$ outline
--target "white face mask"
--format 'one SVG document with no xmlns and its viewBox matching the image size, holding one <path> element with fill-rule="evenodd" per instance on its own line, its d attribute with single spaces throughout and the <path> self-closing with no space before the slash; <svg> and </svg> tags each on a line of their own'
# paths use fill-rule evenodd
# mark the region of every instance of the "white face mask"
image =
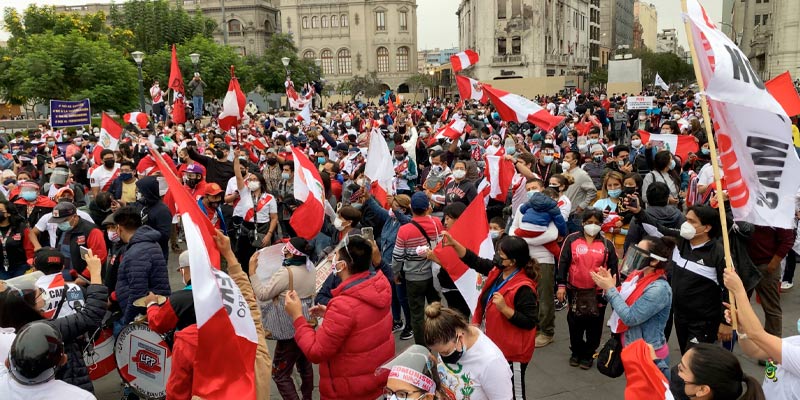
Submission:
<svg viewBox="0 0 800 400">
<path fill-rule="evenodd" d="M 119 242 L 120 238 L 118 232 L 114 231 L 107 231 L 107 236 L 110 241 L 115 243 L 118 242 Z"/>
<path fill-rule="evenodd" d="M 566 161 L 563 161 L 562 164 L 562 170 L 565 171 L 569 171 L 571 167 L 570 163 Z"/>
<path fill-rule="evenodd" d="M 466 171 L 464 170 L 454 170 L 452 173 L 454 178 L 459 179 L 463 179 L 466 175 Z"/>
<path fill-rule="evenodd" d="M 334 220 L 333 222 L 334 226 L 338 231 L 342 231 L 345 227 L 343 224 L 343 220 L 339 217 L 337 216 Z"/>
<path fill-rule="evenodd" d="M 635 139 L 631 141 L 631 145 L 635 148 L 636 148 L 640 147 L 642 143 L 641 140 L 637 139 Z"/>
<path fill-rule="evenodd" d="M 680 236 L 687 240 L 691 240 L 692 239 L 696 236 L 697 232 L 695 227 L 687 221 L 682 224 L 680 228 Z"/>
<path fill-rule="evenodd" d="M 601 230 L 601 226 L 596 224 L 586 224 L 588 225 L 584 225 L 584 232 L 588 235 L 593 237 L 597 235 L 600 231 Z"/>
<path fill-rule="evenodd" d="M 250 191 L 255 191 L 260 189 L 260 182 L 258 181 L 248 181 L 247 186 Z"/>
</svg>

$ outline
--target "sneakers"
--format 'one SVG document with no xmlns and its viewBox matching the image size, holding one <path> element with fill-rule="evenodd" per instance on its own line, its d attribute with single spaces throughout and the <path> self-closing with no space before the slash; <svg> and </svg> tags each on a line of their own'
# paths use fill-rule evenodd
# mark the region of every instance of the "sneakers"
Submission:
<svg viewBox="0 0 800 400">
<path fill-rule="evenodd" d="M 592 368 L 593 363 L 593 359 L 586 359 L 580 361 L 580 368 L 583 370 L 588 370 Z"/>
<path fill-rule="evenodd" d="M 574 356 L 571 356 L 569 360 L 569 365 L 572 367 L 578 367 L 580 363 L 578 358 Z"/>
<path fill-rule="evenodd" d="M 405 326 L 402 320 L 398 321 L 394 321 L 393 323 L 392 332 L 394 333 L 399 332 L 403 330 Z"/>
<path fill-rule="evenodd" d="M 568 303 L 566 300 L 562 302 L 557 299 L 555 299 L 554 304 L 554 309 L 557 311 L 561 311 L 567 308 L 568 304 Z"/>
<path fill-rule="evenodd" d="M 552 343 L 553 341 L 553 336 L 543 335 L 537 335 L 535 341 L 535 347 L 538 348 L 544 347 Z"/>
<path fill-rule="evenodd" d="M 413 330 L 410 329 L 406 330 L 404 329 L 400 336 L 400 339 L 403 340 L 409 340 L 414 338 L 414 335 Z"/>
<path fill-rule="evenodd" d="M 793 286 L 793 283 L 791 282 L 785 282 L 785 281 L 781 283 L 780 290 L 782 291 L 786 291 L 790 290 Z"/>
</svg>

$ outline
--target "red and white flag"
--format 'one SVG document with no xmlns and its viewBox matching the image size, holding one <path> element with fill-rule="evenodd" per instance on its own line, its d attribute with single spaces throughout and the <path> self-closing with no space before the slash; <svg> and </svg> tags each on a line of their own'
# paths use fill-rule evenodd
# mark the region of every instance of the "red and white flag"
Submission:
<svg viewBox="0 0 800 400">
<path fill-rule="evenodd" d="M 123 129 L 115 120 L 103 112 L 101 119 L 101 124 L 100 133 L 97 144 L 93 152 L 93 157 L 96 166 L 102 164 L 100 153 L 105 149 L 118 150 L 119 141 L 120 141 Z"/>
<path fill-rule="evenodd" d="M 259 138 L 253 138 L 252 141 L 252 146 L 261 151 L 263 151 L 270 147 L 269 143 L 266 138 L 262 137 L 257 137 Z"/>
<path fill-rule="evenodd" d="M 660 145 L 659 150 L 669 150 L 672 154 L 681 158 L 681 160 L 685 162 L 688 158 L 688 153 L 697 153 L 699 150 L 699 146 L 694 136 L 688 135 L 658 134 L 651 134 L 647 131 L 639 130 L 637 132 L 640 136 L 643 144 L 648 144 L 651 140 Z"/>
<path fill-rule="evenodd" d="M 476 80 L 466 77 L 460 75 L 456 75 L 456 80 L 460 95 L 462 99 L 468 99 L 480 101 L 482 103 L 486 103 L 487 99 L 487 96 L 483 89 L 483 84 Z"/>
<path fill-rule="evenodd" d="M 298 236 L 311 241 L 321 230 L 323 224 L 325 196 L 321 178 L 317 169 L 302 150 L 293 146 L 292 151 L 295 169 L 294 178 L 294 198 L 301 203 L 291 216 L 290 224 Z"/>
<path fill-rule="evenodd" d="M 302 110 L 306 105 L 306 104 L 311 102 L 314 93 L 313 90 L 309 90 L 305 95 L 301 95 L 296 92 L 293 82 L 288 78 L 285 83 L 286 91 L 286 95 L 288 99 L 291 108 L 297 110 Z"/>
<path fill-rule="evenodd" d="M 479 54 L 472 50 L 468 49 L 449 57 L 452 65 L 453 72 L 458 72 L 471 66 L 475 64 L 479 61 Z"/>
<path fill-rule="evenodd" d="M 168 87 L 175 92 L 174 100 L 171 115 L 173 122 L 178 123 L 185 123 L 186 121 L 184 84 L 177 57 L 176 48 L 174 43 L 171 50 L 171 63 Z"/>
<path fill-rule="evenodd" d="M 241 120 L 244 113 L 246 98 L 239 85 L 238 80 L 234 74 L 234 67 L 231 65 L 231 78 L 228 90 L 223 101 L 223 109 L 219 116 L 219 125 L 224 131 L 228 131 L 236 127 Z"/>
<path fill-rule="evenodd" d="M 554 116 L 536 103 L 518 95 L 510 93 L 488 86 L 484 86 L 483 90 L 495 106 L 501 118 L 505 121 L 513 121 L 518 123 L 529 122 L 544 130 L 549 131 L 559 124 L 565 117 Z"/>
<path fill-rule="evenodd" d="M 720 157 L 734 219 L 742 220 L 758 225 L 789 229 L 795 229 L 795 196 L 800 186 L 800 163 L 792 141 L 791 123 L 784 109 L 769 92 L 740 49 L 723 33 L 718 29 L 697 0 L 688 0 L 687 15 L 697 55 L 694 61 L 700 69 L 713 119 Z"/>
<path fill-rule="evenodd" d="M 788 70 L 765 83 L 766 88 L 770 93 L 781 105 L 789 117 L 793 116 L 800 115 L 800 97 Z"/>
<path fill-rule="evenodd" d="M 653 361 L 651 356 L 650 349 L 647 344 L 643 339 L 638 339 L 624 348 L 621 353 L 621 358 L 624 366 L 626 378 L 625 399 L 639 399 L 670 400 L 674 399 L 669 387 L 669 382 Z"/>
<path fill-rule="evenodd" d="M 391 155 L 387 144 L 379 129 L 373 128 L 370 134 L 370 138 L 367 161 L 365 167 L 365 175 L 371 180 L 371 191 L 374 197 L 383 207 L 388 209 L 388 196 L 391 192 L 392 184 L 394 176 L 394 168 Z"/>
<path fill-rule="evenodd" d="M 449 232 L 453 238 L 482 258 L 492 259 L 494 255 L 494 248 L 490 234 L 488 221 L 484 203 L 485 191 L 470 203 L 462 214 L 453 225 Z M 440 259 L 441 265 L 449 274 L 464 299 L 470 308 L 471 312 L 474 313 L 479 300 L 480 292 L 486 279 L 462 262 L 452 247 L 443 247 L 440 243 L 434 250 L 434 254 Z"/>
<path fill-rule="evenodd" d="M 147 127 L 149 120 L 147 114 L 142 112 L 132 112 L 123 115 L 123 121 L 127 123 L 136 125 L 138 128 L 143 129 Z"/>
<path fill-rule="evenodd" d="M 202 366 L 193 370 L 192 394 L 207 399 L 256 399 L 254 373 L 255 357 L 258 340 L 255 326 L 249 307 L 236 283 L 225 273 L 220 270 L 220 254 L 213 239 L 215 232 L 210 220 L 200 209 L 197 203 L 166 163 L 160 154 L 151 147 L 150 152 L 168 185 L 180 214 L 187 242 L 194 244 L 188 249 L 192 281 L 192 291 L 198 331 L 198 351 L 195 356 L 196 364 Z"/>
<path fill-rule="evenodd" d="M 450 109 L 445 106 L 442 112 L 440 119 L 441 122 L 446 122 L 448 119 Z"/>
<path fill-rule="evenodd" d="M 311 120 L 311 102 L 307 102 L 300 113 L 298 114 L 296 119 L 304 125 L 309 125 Z"/>
<path fill-rule="evenodd" d="M 436 135 L 436 139 L 443 138 L 448 138 L 454 140 L 456 140 L 462 136 L 464 132 L 466 125 L 466 121 L 462 119 L 455 119 L 438 131 Z"/>
<path fill-rule="evenodd" d="M 486 155 L 485 158 L 487 170 L 486 175 L 486 180 L 490 189 L 489 193 L 489 197 L 502 202 L 506 201 L 507 195 L 516 171 L 513 162 L 504 158 L 504 154 L 497 154 L 493 155 Z"/>
</svg>

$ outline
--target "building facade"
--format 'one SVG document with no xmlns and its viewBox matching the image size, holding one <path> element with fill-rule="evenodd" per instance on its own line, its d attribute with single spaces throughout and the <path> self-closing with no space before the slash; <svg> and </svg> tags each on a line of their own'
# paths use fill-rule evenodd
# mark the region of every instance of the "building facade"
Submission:
<svg viewBox="0 0 800 400">
<path fill-rule="evenodd" d="M 602 64 L 601 61 L 600 49 L 601 45 L 600 38 L 601 33 L 600 30 L 600 0 L 590 0 L 589 7 L 589 11 L 590 15 L 589 22 L 590 29 L 589 34 L 590 60 L 589 71 L 590 73 L 600 68 Z"/>
<path fill-rule="evenodd" d="M 532 0 L 462 0 L 457 11 L 459 22 L 459 43 L 461 49 L 473 49 L 481 55 L 481 61 L 467 73 L 477 79 L 484 80 L 588 74 L 590 57 L 590 0 L 564 0 L 560 2 Z"/>
<path fill-rule="evenodd" d="M 601 30 L 600 37 L 601 46 L 612 50 L 623 48 L 631 49 L 633 45 L 634 23 L 634 0 L 600 0 L 600 26 Z"/>
<path fill-rule="evenodd" d="M 656 51 L 658 16 L 657 11 L 655 6 L 646 2 L 636 1 L 634 4 L 634 16 L 635 24 L 638 28 L 640 39 L 640 44 L 644 47 L 652 51 Z"/>
<path fill-rule="evenodd" d="M 450 62 L 450 57 L 460 52 L 460 49 L 453 47 L 455 48 L 441 49 L 437 48 L 428 50 L 419 50 L 417 55 L 418 65 L 418 73 L 422 73 L 426 74 L 438 67 Z"/>
<path fill-rule="evenodd" d="M 281 0 L 281 31 L 291 34 L 302 58 L 320 59 L 324 79 L 333 83 L 351 79 L 355 76 L 365 76 L 375 71 L 378 78 L 390 88 L 401 93 L 408 92 L 407 79 L 418 71 L 417 50 L 417 20 L 415 0 L 361 0 L 357 1 L 303 0 Z"/>
<path fill-rule="evenodd" d="M 798 26 L 798 17 L 800 17 L 800 2 L 793 0 L 743 0 L 734 2 L 732 23 L 730 36 L 748 58 L 754 70 L 764 80 L 770 79 L 788 70 L 794 78 L 800 77 L 800 26 Z"/>
</svg>

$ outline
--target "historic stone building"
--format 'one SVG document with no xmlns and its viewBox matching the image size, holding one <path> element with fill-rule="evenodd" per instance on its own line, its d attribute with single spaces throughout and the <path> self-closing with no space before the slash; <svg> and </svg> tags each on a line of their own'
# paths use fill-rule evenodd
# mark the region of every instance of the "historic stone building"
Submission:
<svg viewBox="0 0 800 400">
<path fill-rule="evenodd" d="M 731 38 L 737 43 L 749 60 L 754 70 L 760 75 L 763 80 L 768 80 L 788 70 L 794 79 L 800 77 L 800 29 L 798 18 L 800 14 L 800 1 L 794 0 L 741 0 L 733 3 L 733 13 Z"/>
<path fill-rule="evenodd" d="M 482 60 L 470 72 L 475 79 L 484 80 L 574 75 L 588 74 L 590 58 L 590 32 L 592 25 L 590 18 L 590 0 L 541 1 L 537 0 L 461 0 L 458 12 L 460 49 L 472 48 L 480 54 Z"/>
<path fill-rule="evenodd" d="M 321 60 L 323 78 L 331 84 L 376 72 L 378 78 L 390 88 L 401 93 L 408 93 L 407 79 L 418 72 L 416 0 L 337 0 L 281 0 L 280 5 L 282 31 L 291 34 L 302 58 Z"/>
<path fill-rule="evenodd" d="M 638 26 L 640 33 L 640 39 L 639 44 L 652 51 L 655 51 L 657 44 L 657 26 L 658 24 L 657 11 L 655 6 L 646 2 L 636 1 L 634 4 L 634 20 L 635 30 Z M 633 48 L 637 48 L 636 44 L 635 42 Z"/>
</svg>

